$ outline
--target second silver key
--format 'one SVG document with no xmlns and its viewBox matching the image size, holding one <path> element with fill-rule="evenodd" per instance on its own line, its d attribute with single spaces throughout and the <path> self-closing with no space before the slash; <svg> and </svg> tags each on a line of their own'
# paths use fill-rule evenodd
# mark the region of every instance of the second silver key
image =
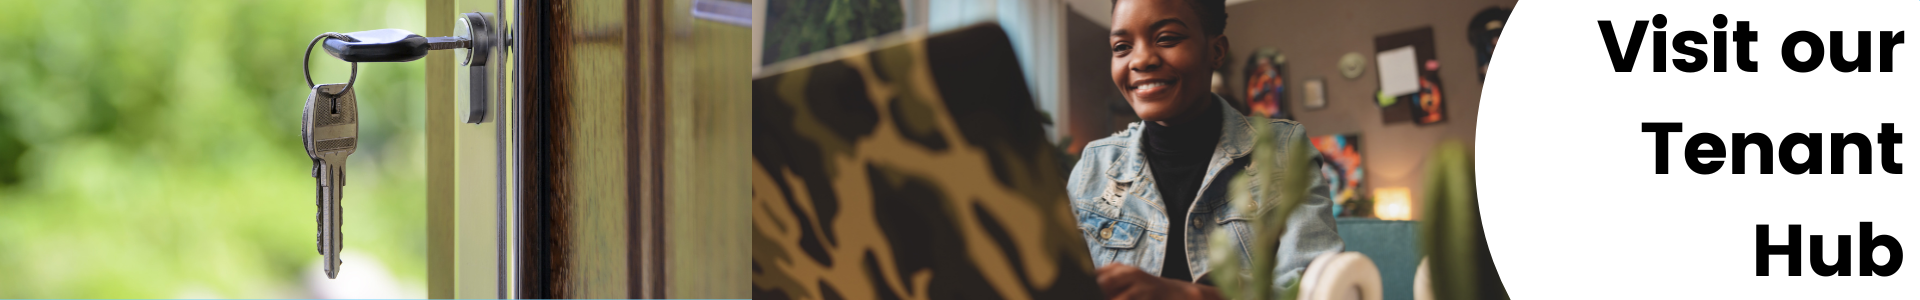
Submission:
<svg viewBox="0 0 1920 300">
<path fill-rule="evenodd" d="M 324 259 L 323 266 L 329 278 L 336 278 L 341 263 L 339 255 L 342 248 L 341 227 L 342 214 L 341 203 L 344 181 L 344 169 L 348 156 L 355 151 L 357 144 L 357 123 L 358 117 L 355 97 L 352 90 L 341 84 L 323 84 L 314 86 L 307 102 L 306 111 L 303 115 L 303 138 L 307 151 L 316 164 L 313 176 L 317 178 L 319 232 L 317 237 L 319 249 Z"/>
</svg>

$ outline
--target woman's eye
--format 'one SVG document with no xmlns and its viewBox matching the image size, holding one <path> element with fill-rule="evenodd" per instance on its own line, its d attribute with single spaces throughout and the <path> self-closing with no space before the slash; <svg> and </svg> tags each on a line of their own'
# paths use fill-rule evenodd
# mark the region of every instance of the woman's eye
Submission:
<svg viewBox="0 0 1920 300">
<path fill-rule="evenodd" d="M 1124 52 L 1131 49 L 1131 46 L 1127 44 L 1116 44 L 1118 45 L 1114 45 L 1112 51 L 1116 53 L 1119 53 Z"/>
<path fill-rule="evenodd" d="M 1157 42 L 1166 45 L 1171 45 L 1179 42 L 1182 38 L 1178 36 L 1168 35 L 1170 36 L 1163 36 L 1158 39 Z"/>
</svg>

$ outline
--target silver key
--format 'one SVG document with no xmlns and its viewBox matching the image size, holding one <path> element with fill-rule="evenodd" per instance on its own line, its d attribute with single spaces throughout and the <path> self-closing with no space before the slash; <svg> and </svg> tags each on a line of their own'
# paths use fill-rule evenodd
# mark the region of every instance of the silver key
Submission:
<svg viewBox="0 0 1920 300">
<path fill-rule="evenodd" d="M 302 135 L 307 152 L 314 162 L 313 176 L 317 179 L 318 232 L 317 241 L 319 252 L 323 255 L 325 271 L 330 279 L 336 277 L 340 264 L 339 253 L 342 247 L 341 228 L 341 193 L 344 182 L 344 167 L 348 156 L 355 151 L 357 144 L 357 110 L 355 97 L 351 89 L 341 91 L 348 86 L 341 84 L 321 84 L 313 87 L 302 118 Z"/>
</svg>

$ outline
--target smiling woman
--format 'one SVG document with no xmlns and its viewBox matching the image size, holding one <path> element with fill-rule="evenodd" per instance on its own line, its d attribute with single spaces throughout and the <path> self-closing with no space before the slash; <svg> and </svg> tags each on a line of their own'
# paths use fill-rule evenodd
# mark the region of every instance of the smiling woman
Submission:
<svg viewBox="0 0 1920 300">
<path fill-rule="evenodd" d="M 1223 12 L 1209 20 L 1202 19 L 1195 3 L 1215 1 L 1161 0 L 1117 0 L 1112 14 L 1114 22 L 1109 43 L 1113 54 L 1111 71 L 1113 80 L 1138 115 L 1145 120 L 1169 126 L 1198 116 L 1210 106 L 1211 72 L 1222 64 L 1229 46 L 1227 38 L 1221 34 L 1225 16 Z M 1210 22 L 1222 23 L 1207 28 Z"/>
<path fill-rule="evenodd" d="M 1208 232 L 1233 233 L 1240 243 L 1252 240 L 1245 207 L 1225 204 L 1231 186 L 1222 182 L 1251 168 L 1250 148 L 1255 135 L 1304 144 L 1304 131 L 1298 123 L 1243 117 L 1220 97 L 1211 93 L 1212 73 L 1223 65 L 1230 45 L 1223 31 L 1227 20 L 1223 0 L 1115 0 L 1108 40 L 1111 79 L 1141 121 L 1114 135 L 1088 143 L 1068 182 L 1079 219 L 1098 220 L 1120 217 L 1116 222 L 1135 222 L 1152 241 L 1116 247 L 1106 235 L 1086 234 L 1094 256 L 1107 265 L 1097 270 L 1098 281 L 1107 297 L 1118 299 L 1221 299 L 1209 276 L 1233 276 L 1227 280 L 1240 283 L 1238 271 L 1209 274 Z M 1277 258 L 1274 286 L 1290 285 L 1309 261 L 1320 254 L 1339 252 L 1343 243 L 1333 231 L 1325 181 L 1318 176 L 1294 179 L 1312 183 L 1299 207 L 1299 214 L 1289 215 L 1278 253 L 1266 254 L 1266 250 L 1248 251 L 1248 256 Z M 1308 163 L 1318 166 L 1316 151 L 1312 161 L 1262 163 L 1261 168 L 1279 168 Z M 1255 249 L 1242 245 L 1218 245 L 1226 248 Z"/>
</svg>

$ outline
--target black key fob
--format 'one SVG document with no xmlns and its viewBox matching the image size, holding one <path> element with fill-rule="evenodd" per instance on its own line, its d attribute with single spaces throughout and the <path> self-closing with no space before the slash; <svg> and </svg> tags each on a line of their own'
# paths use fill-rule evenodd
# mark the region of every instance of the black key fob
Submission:
<svg viewBox="0 0 1920 300">
<path fill-rule="evenodd" d="M 325 52 L 339 59 L 350 62 L 406 62 L 419 59 L 427 55 L 429 50 L 428 38 L 400 29 L 380 29 L 374 30 L 346 33 L 344 34 L 352 38 L 356 41 L 348 41 L 337 39 L 327 39 L 324 43 Z"/>
</svg>

